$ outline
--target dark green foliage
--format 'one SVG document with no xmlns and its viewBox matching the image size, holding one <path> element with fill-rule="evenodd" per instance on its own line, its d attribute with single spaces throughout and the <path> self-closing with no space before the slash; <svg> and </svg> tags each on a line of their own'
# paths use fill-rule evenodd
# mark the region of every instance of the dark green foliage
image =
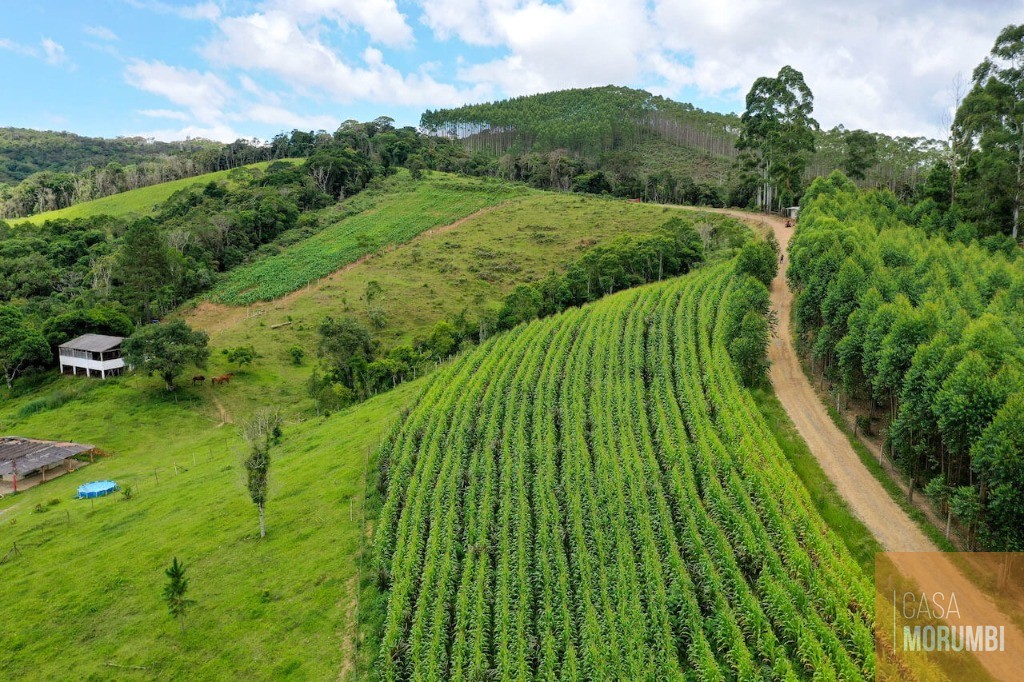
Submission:
<svg viewBox="0 0 1024 682">
<path fill-rule="evenodd" d="M 1018 238 L 1024 194 L 1024 53 L 1024 24 L 1007 26 L 999 34 L 990 54 L 974 71 L 972 88 L 958 109 L 953 126 L 953 133 L 960 170 L 957 204 L 962 207 L 967 218 L 986 225 L 982 233 L 1009 232 L 1014 239 Z"/>
<path fill-rule="evenodd" d="M 573 191 L 578 192 L 594 194 L 606 194 L 612 192 L 612 185 L 603 171 L 594 171 L 580 174 L 573 179 L 572 187 Z"/>
<path fill-rule="evenodd" d="M 770 241 L 753 240 L 744 245 L 739 254 L 737 268 L 738 274 L 747 274 L 755 278 L 767 287 L 770 286 L 778 271 L 779 265 L 779 259 L 778 244 Z"/>
<path fill-rule="evenodd" d="M 736 147 L 744 152 L 743 165 L 758 188 L 756 206 L 768 211 L 792 203 L 802 190 L 802 177 L 810 153 L 814 151 L 814 135 L 820 126 L 811 116 L 813 109 L 813 97 L 800 72 L 787 65 L 782 67 L 776 77 L 760 77 L 755 81 L 746 97 L 746 109 L 741 118 L 742 129 Z"/>
<path fill-rule="evenodd" d="M 195 604 L 194 600 L 189 599 L 187 595 L 189 584 L 189 579 L 185 577 L 185 566 L 174 557 L 171 566 L 164 571 L 168 579 L 163 591 L 163 600 L 167 605 L 171 616 L 179 621 L 182 632 L 185 632 L 185 617 L 188 609 Z"/>
<path fill-rule="evenodd" d="M 245 366 L 253 364 L 258 356 L 253 345 L 241 346 L 230 349 L 227 349 L 226 357 L 229 362 L 234 364 L 241 368 Z"/>
<path fill-rule="evenodd" d="M 353 319 L 348 317 L 336 319 L 326 316 L 318 328 L 319 338 L 318 353 L 323 360 L 330 375 L 349 387 L 354 387 L 363 379 L 362 375 L 366 366 L 373 359 L 374 345 L 370 332 Z"/>
<path fill-rule="evenodd" d="M 520 284 L 506 298 L 500 310 L 498 317 L 499 326 L 504 329 L 509 329 L 521 323 L 528 321 L 537 317 L 541 311 L 542 299 L 540 292 L 532 285 Z"/>
<path fill-rule="evenodd" d="M 138 319 L 148 321 L 166 299 L 166 289 L 171 278 L 172 256 L 163 234 L 156 222 L 147 218 L 132 223 L 124 234 L 122 246 L 116 264 L 116 277 L 120 291 L 120 299 L 132 309 Z"/>
<path fill-rule="evenodd" d="M 846 132 L 844 137 L 845 155 L 840 167 L 848 177 L 858 180 L 865 180 L 867 171 L 877 162 L 878 150 L 878 143 L 876 137 L 867 131 L 858 129 Z"/>
<path fill-rule="evenodd" d="M 49 344 L 55 346 L 86 333 L 92 333 L 119 336 L 129 336 L 135 328 L 131 320 L 117 304 L 100 304 L 89 308 L 76 308 L 47 319 L 43 326 L 43 332 Z"/>
<path fill-rule="evenodd" d="M 817 362 L 851 394 L 887 411 L 890 422 L 886 430 L 893 455 L 915 484 L 949 510 L 967 530 L 970 546 L 982 543 L 992 549 L 1020 548 L 1024 540 L 1020 519 L 1012 510 L 1021 508 L 1018 457 L 1014 452 L 1017 434 L 1010 422 L 1024 392 L 1024 264 L 1018 251 L 981 246 L 974 237 L 973 225 L 947 221 L 952 212 L 940 214 L 937 201 L 928 198 L 911 209 L 896 206 L 891 193 L 859 191 L 841 176 L 815 181 L 805 197 L 798 229 L 790 245 L 791 263 L 787 274 L 797 293 L 795 308 L 798 335 L 812 348 Z M 897 216 L 919 223 L 922 227 L 911 227 Z"/>
<path fill-rule="evenodd" d="M 3 372 L 7 387 L 11 388 L 15 379 L 30 367 L 42 365 L 51 360 L 50 350 L 43 335 L 37 330 L 19 309 L 9 305 L 0 305 L 0 368 Z"/>
<path fill-rule="evenodd" d="M 157 374 L 164 380 L 168 391 L 174 391 L 174 379 L 189 363 L 198 367 L 204 367 L 209 356 L 208 337 L 205 332 L 193 330 L 183 320 L 173 320 L 169 322 L 141 326 L 132 336 L 125 340 L 122 347 L 125 361 L 136 369 L 149 374 Z"/>
<path fill-rule="evenodd" d="M 336 148 L 316 152 L 306 160 L 305 167 L 321 192 L 339 200 L 362 190 L 374 175 L 374 169 L 368 157 L 348 148 Z"/>
<path fill-rule="evenodd" d="M 751 310 L 744 315 L 735 336 L 728 344 L 729 353 L 737 367 L 744 382 L 747 386 L 758 386 L 766 381 L 768 368 L 767 349 L 770 333 L 769 325 L 766 316 Z"/>
<path fill-rule="evenodd" d="M 752 311 L 766 317 L 772 312 L 770 308 L 770 293 L 767 287 L 759 280 L 751 276 L 738 273 L 738 282 L 732 289 L 724 302 L 725 310 L 725 318 L 723 324 L 723 338 L 728 345 L 739 333 L 741 324 L 747 313 Z"/>
<path fill-rule="evenodd" d="M 0 183 L 17 182 L 39 172 L 69 172 L 88 167 L 104 168 L 113 162 L 119 166 L 169 160 L 185 151 L 196 152 L 204 148 L 220 148 L 219 143 L 196 139 L 177 142 L 159 142 L 136 137 L 121 137 L 110 139 L 85 137 L 66 132 L 41 131 L 9 127 L 0 129 Z"/>
<path fill-rule="evenodd" d="M 986 512 L 989 518 L 983 529 L 982 538 L 987 546 L 999 551 L 1014 552 L 1024 551 L 1024 540 L 1019 531 L 1024 525 L 1024 393 L 1017 393 L 1009 398 L 995 416 L 990 425 L 973 446 L 971 452 L 973 465 L 982 479 L 986 482 Z"/>
</svg>

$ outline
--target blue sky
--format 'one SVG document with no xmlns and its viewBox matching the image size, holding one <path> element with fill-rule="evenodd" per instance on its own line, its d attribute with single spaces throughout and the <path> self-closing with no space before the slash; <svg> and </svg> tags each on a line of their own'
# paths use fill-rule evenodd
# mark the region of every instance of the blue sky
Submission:
<svg viewBox="0 0 1024 682">
<path fill-rule="evenodd" d="M 812 0 L 443 0 L 107 0 L 44 0 L 30 3 L 6 3 L 0 18 L 0 67 L 5 79 L 0 124 L 108 136 L 139 134 L 160 139 L 261 137 L 296 128 L 333 130 L 342 120 L 390 115 L 401 124 L 416 124 L 422 110 L 569 87 L 614 84 L 635 86 L 715 111 L 740 111 L 751 81 L 788 63 L 802 71 L 816 98 L 816 116 L 824 128 L 839 124 L 897 134 L 940 136 L 962 83 L 986 54 L 1003 25 L 1024 19 L 1024 0 L 985 0 L 965 4 L 948 0 L 823 3 Z"/>
</svg>

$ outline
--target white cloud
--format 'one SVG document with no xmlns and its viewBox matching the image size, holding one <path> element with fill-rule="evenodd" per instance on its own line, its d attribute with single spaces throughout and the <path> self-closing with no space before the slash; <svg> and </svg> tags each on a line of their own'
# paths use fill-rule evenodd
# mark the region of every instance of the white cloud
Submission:
<svg viewBox="0 0 1024 682">
<path fill-rule="evenodd" d="M 632 84 L 684 100 L 693 92 L 741 110 L 745 93 L 757 76 L 774 74 L 786 63 L 803 72 L 816 97 L 816 115 L 826 128 L 838 123 L 899 134 L 934 135 L 949 103 L 941 101 L 956 73 L 969 73 L 986 54 L 1002 26 L 1020 20 L 1021 0 L 996 0 L 975 4 L 945 0 L 892 3 L 881 0 L 833 5 L 809 0 L 612 0 L 600 3 L 594 0 L 421 0 L 422 20 L 438 40 L 453 40 L 505 50 L 503 56 L 481 63 L 470 60 L 459 66 L 458 78 L 512 95 L 569 87 L 609 83 Z"/>
<path fill-rule="evenodd" d="M 60 66 L 68 63 L 68 59 L 64 47 L 49 38 L 43 38 L 40 44 L 43 50 L 43 59 L 49 64 L 55 66 Z"/>
<path fill-rule="evenodd" d="M 409 46 L 413 41 L 413 33 L 404 16 L 399 11 L 395 0 L 273 0 L 266 5 L 268 10 L 284 12 L 289 15 L 299 24 L 308 25 L 323 19 L 327 19 L 347 28 L 355 26 L 364 29 L 372 40 L 392 47 Z"/>
<path fill-rule="evenodd" d="M 248 3 L 208 2 L 178 6 L 159 0 L 123 0 L 133 5 L 212 22 L 217 32 L 199 49 L 210 65 L 194 71 L 155 62 L 133 61 L 125 72 L 129 82 L 184 109 L 195 126 L 223 133 L 246 122 L 302 128 L 331 128 L 336 118 L 311 109 L 326 100 L 345 103 L 364 102 L 387 106 L 435 108 L 494 98 L 564 88 L 610 84 L 633 85 L 684 101 L 695 97 L 738 112 L 746 92 L 756 77 L 775 74 L 786 63 L 801 71 L 815 95 L 816 117 L 825 128 L 840 124 L 897 134 L 936 135 L 951 103 L 950 84 L 957 73 L 968 74 L 987 53 L 1001 27 L 1019 19 L 1021 0 L 990 0 L 976 5 L 948 0 L 865 0 L 861 3 L 831 4 L 805 0 L 306 0 L 252 0 Z M 428 27 L 436 42 L 416 42 L 410 22 Z M 410 48 L 398 68 L 386 48 Z M 38 49 L 0 40 L 0 48 L 18 51 Z M 249 6 L 246 14 L 231 15 L 227 7 Z M 285 83 L 280 92 L 267 87 L 267 83 Z M 437 64 L 441 53 L 449 64 Z"/>
<path fill-rule="evenodd" d="M 47 37 L 40 40 L 39 48 L 0 37 L 0 49 L 12 52 L 41 60 L 52 66 L 63 66 L 72 71 L 76 69 L 76 65 L 70 61 L 63 46 Z"/>
<path fill-rule="evenodd" d="M 642 61 L 654 35 L 643 0 L 574 0 L 564 5 L 533 3 L 513 8 L 491 7 L 487 34 L 507 47 L 511 55 L 491 62 L 464 67 L 459 72 L 460 79 L 483 86 L 496 87 L 506 94 L 522 94 L 551 89 L 634 82 L 641 73 Z M 476 29 L 471 29 L 469 36 L 476 37 Z"/>
<path fill-rule="evenodd" d="M 228 125 L 204 126 L 189 125 L 181 128 L 170 128 L 142 131 L 133 131 L 125 134 L 129 136 L 135 136 L 164 141 L 178 141 L 190 138 L 200 138 L 224 142 L 231 142 L 243 137 Z"/>
<path fill-rule="evenodd" d="M 172 14 L 187 19 L 196 19 L 213 21 L 220 17 L 221 13 L 219 5 L 215 2 L 210 1 L 193 4 L 179 5 L 173 4 L 159 0 L 121 0 L 126 4 L 136 8 L 163 14 Z"/>
<path fill-rule="evenodd" d="M 136 111 L 141 115 L 153 118 L 159 118 L 171 120 L 187 121 L 191 120 L 190 114 L 182 111 L 163 109 L 146 109 Z"/>
<path fill-rule="evenodd" d="M 870 2 L 856 5 L 815 3 L 808 0 L 766 3 L 747 1 L 707 3 L 696 0 L 657 0 L 654 10 L 654 24 L 674 29 L 660 32 L 662 52 L 651 59 L 652 70 L 669 93 L 692 87 L 705 94 L 731 96 L 742 109 L 742 97 L 756 77 L 775 73 L 785 63 L 801 71 L 815 96 L 815 115 L 825 128 L 841 123 L 850 128 L 860 127 L 896 134 L 938 136 L 942 108 L 934 99 L 947 88 L 957 72 L 970 72 L 988 51 L 1001 26 L 1013 21 L 1019 2 L 990 2 L 983 13 L 965 4 Z M 683 63 L 672 57 L 680 52 L 688 57 Z"/>
<path fill-rule="evenodd" d="M 101 40 L 108 41 L 116 41 L 120 39 L 113 31 L 106 27 L 99 25 L 85 25 L 82 29 L 86 34 Z"/>
<path fill-rule="evenodd" d="M 384 62 L 382 53 L 374 48 L 367 48 L 361 55 L 361 64 L 344 60 L 317 37 L 315 30 L 304 30 L 291 15 L 282 11 L 273 10 L 246 16 L 221 19 L 219 23 L 221 35 L 207 43 L 202 53 L 218 66 L 265 71 L 274 74 L 301 92 L 311 96 L 323 94 L 343 102 L 364 101 L 401 105 L 438 106 L 459 104 L 472 95 L 452 85 L 438 82 L 425 71 L 404 74 Z"/>
<path fill-rule="evenodd" d="M 131 61 L 125 70 L 124 75 L 129 84 L 139 89 L 164 97 L 173 103 L 187 108 L 195 119 L 206 125 L 218 124 L 224 120 L 223 109 L 233 90 L 218 76 L 209 72 L 202 73 L 187 69 L 167 65 L 159 61 L 147 62 L 135 59 Z"/>
<path fill-rule="evenodd" d="M 37 52 L 33 47 L 16 42 L 9 39 L 0 38 L 0 49 L 6 50 L 27 56 L 38 56 Z"/>
<path fill-rule="evenodd" d="M 279 106 L 257 103 L 243 109 L 236 118 L 240 120 L 251 121 L 276 126 L 285 129 L 316 130 L 335 131 L 340 124 L 340 119 L 327 115 L 304 116 L 290 111 Z"/>
<path fill-rule="evenodd" d="M 280 96 L 276 93 L 260 85 L 252 78 L 245 74 L 241 74 L 239 78 L 240 85 L 244 91 L 254 96 L 259 101 L 270 104 L 275 106 L 280 104 Z"/>
</svg>

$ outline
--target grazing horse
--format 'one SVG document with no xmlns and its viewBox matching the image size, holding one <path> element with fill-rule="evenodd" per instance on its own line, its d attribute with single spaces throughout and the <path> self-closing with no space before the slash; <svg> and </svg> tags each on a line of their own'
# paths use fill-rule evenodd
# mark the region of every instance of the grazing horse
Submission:
<svg viewBox="0 0 1024 682">
<path fill-rule="evenodd" d="M 228 384 L 233 376 L 233 373 L 228 373 L 211 379 L 211 384 L 215 386 L 222 384 Z"/>
<path fill-rule="evenodd" d="M 204 375 L 196 375 L 192 377 L 192 384 L 195 385 L 196 383 L 200 383 L 205 382 L 206 378 Z"/>
</svg>

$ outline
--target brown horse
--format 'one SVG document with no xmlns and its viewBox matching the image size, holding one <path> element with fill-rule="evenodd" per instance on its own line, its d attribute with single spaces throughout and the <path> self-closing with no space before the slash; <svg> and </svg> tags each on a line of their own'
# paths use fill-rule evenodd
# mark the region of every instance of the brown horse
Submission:
<svg viewBox="0 0 1024 682">
<path fill-rule="evenodd" d="M 196 375 L 192 377 L 192 384 L 195 385 L 196 383 L 200 383 L 205 382 L 206 378 L 204 375 Z"/>
<path fill-rule="evenodd" d="M 222 384 L 228 384 L 233 376 L 233 373 L 229 373 L 211 378 L 211 384 L 214 386 Z"/>
</svg>

